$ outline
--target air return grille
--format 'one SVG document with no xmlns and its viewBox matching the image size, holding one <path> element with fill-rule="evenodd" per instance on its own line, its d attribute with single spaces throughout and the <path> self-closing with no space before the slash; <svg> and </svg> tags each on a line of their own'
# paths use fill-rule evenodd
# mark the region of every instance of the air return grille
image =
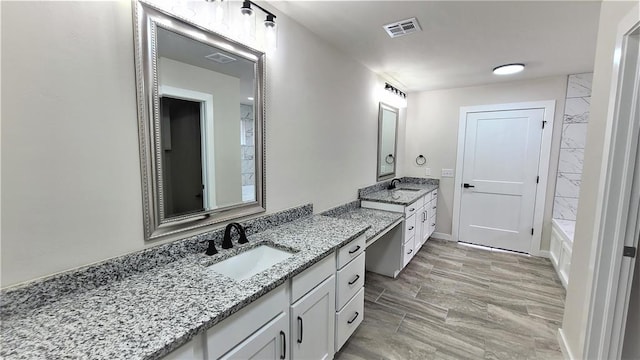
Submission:
<svg viewBox="0 0 640 360">
<path fill-rule="evenodd" d="M 232 57 L 219 52 L 218 52 L 205 56 L 205 57 L 210 60 L 223 64 L 231 62 L 236 61 L 236 59 Z"/>
<path fill-rule="evenodd" d="M 416 18 L 412 18 L 403 20 L 389 24 L 383 26 L 388 35 L 392 38 L 398 37 L 410 34 L 416 32 L 421 31 L 421 29 Z"/>
</svg>

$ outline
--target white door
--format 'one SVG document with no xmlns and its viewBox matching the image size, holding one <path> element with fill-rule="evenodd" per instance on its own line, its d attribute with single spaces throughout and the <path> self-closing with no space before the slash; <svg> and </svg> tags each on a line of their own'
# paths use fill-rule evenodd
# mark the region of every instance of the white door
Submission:
<svg viewBox="0 0 640 360">
<path fill-rule="evenodd" d="M 544 109 L 536 109 L 493 111 L 468 113 L 466 119 L 462 175 L 463 186 L 460 205 L 459 241 L 523 252 L 530 252 L 531 245 L 540 152 L 542 138 Z"/>
<path fill-rule="evenodd" d="M 334 354 L 335 310 L 335 276 L 333 275 L 326 280 L 291 306 L 291 327 L 292 331 L 291 346 L 293 359 L 332 359 Z"/>
<path fill-rule="evenodd" d="M 261 360 L 267 360 L 290 359 L 289 352 L 287 347 L 289 323 L 287 314 L 283 312 L 270 322 L 261 328 L 240 344 L 219 359 L 226 360 L 232 359 L 245 360 L 250 359 Z"/>
</svg>

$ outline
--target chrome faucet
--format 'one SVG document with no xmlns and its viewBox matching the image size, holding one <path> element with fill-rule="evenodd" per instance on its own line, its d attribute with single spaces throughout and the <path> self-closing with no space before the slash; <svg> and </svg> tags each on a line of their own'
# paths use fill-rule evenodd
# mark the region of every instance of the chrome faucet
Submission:
<svg viewBox="0 0 640 360">
<path fill-rule="evenodd" d="M 400 182 L 400 180 L 396 178 L 396 179 L 391 180 L 390 184 L 388 185 L 387 189 L 391 190 L 396 188 L 395 182 Z"/>
<path fill-rule="evenodd" d="M 233 244 L 231 240 L 231 228 L 235 228 L 238 233 L 240 237 L 238 241 L 239 244 L 243 244 L 248 242 L 244 228 L 238 223 L 231 223 L 226 226 L 224 237 L 222 244 L 222 249 L 229 249 L 233 247 Z"/>
</svg>

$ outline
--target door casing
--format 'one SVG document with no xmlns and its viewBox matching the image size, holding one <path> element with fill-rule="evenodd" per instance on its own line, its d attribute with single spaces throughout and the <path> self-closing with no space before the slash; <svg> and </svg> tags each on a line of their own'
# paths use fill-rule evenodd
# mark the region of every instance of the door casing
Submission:
<svg viewBox="0 0 640 360">
<path fill-rule="evenodd" d="M 481 112 L 538 109 L 544 109 L 543 119 L 546 123 L 542 136 L 539 166 L 538 164 L 539 184 L 536 194 L 533 226 L 534 232 L 529 253 L 536 256 L 547 256 L 548 251 L 541 251 L 540 247 L 546 200 L 546 187 L 549 175 L 549 168 L 555 112 L 555 100 L 500 104 L 460 107 L 456 169 L 454 181 L 454 195 L 452 229 L 452 241 L 459 241 L 459 233 L 462 190 L 462 176 L 464 156 L 464 149 L 466 138 L 466 124 L 467 114 Z"/>
</svg>

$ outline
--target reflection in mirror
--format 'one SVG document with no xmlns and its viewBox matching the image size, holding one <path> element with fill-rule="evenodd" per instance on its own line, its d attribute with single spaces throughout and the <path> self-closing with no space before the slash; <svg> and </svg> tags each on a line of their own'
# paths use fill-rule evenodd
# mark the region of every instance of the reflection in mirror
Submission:
<svg viewBox="0 0 640 360">
<path fill-rule="evenodd" d="M 398 109 L 387 105 L 381 102 L 379 105 L 379 113 L 378 144 L 378 153 L 377 180 L 380 181 L 395 177 L 396 161 L 396 149 L 398 118 Z"/>
<path fill-rule="evenodd" d="M 144 3 L 136 2 L 136 60 L 138 75 L 139 109 L 145 214 L 145 239 L 151 239 L 264 211 L 263 166 L 263 118 L 264 54 L 177 19 Z"/>
<path fill-rule="evenodd" d="M 254 171 L 253 110 L 254 80 L 254 62 L 241 58 L 223 50 L 186 37 L 162 28 L 158 28 L 158 65 L 161 126 L 161 135 L 165 218 L 247 202 L 255 201 Z"/>
</svg>

